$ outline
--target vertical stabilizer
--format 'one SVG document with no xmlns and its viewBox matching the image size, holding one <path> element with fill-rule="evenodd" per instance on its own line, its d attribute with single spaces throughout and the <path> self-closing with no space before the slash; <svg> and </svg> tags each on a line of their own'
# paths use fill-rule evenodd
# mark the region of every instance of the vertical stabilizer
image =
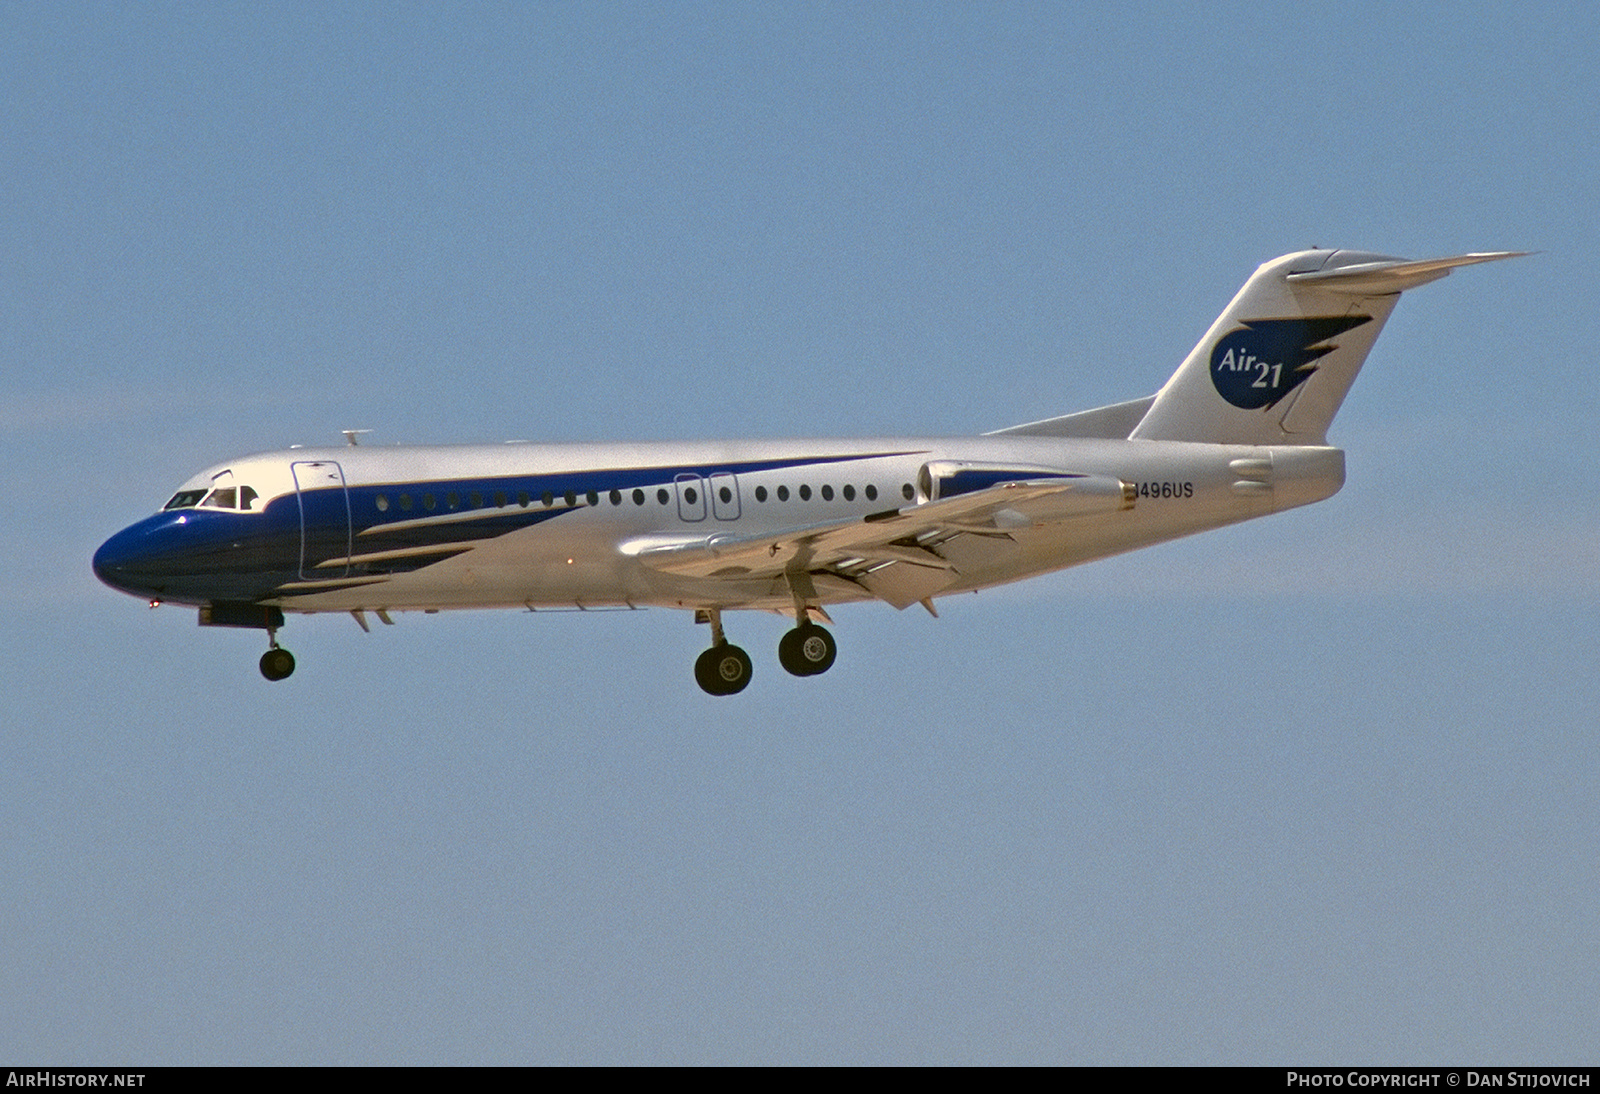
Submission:
<svg viewBox="0 0 1600 1094">
<path fill-rule="evenodd" d="M 1402 291 L 1445 276 L 1453 267 L 1515 256 L 1514 252 L 1482 253 L 1419 261 L 1346 250 L 1311 250 L 1288 255 L 1262 264 L 1162 389 L 1132 434 L 1131 438 L 1259 445 L 1319 445 Z"/>
</svg>

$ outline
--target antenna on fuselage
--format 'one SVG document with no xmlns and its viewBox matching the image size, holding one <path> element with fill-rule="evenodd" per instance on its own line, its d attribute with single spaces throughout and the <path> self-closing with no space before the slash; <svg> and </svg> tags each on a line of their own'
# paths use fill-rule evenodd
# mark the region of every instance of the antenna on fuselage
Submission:
<svg viewBox="0 0 1600 1094">
<path fill-rule="evenodd" d="M 352 429 L 350 430 L 342 430 L 342 435 L 346 438 L 348 446 L 355 447 L 359 445 L 358 437 L 373 431 L 369 429 Z"/>
</svg>

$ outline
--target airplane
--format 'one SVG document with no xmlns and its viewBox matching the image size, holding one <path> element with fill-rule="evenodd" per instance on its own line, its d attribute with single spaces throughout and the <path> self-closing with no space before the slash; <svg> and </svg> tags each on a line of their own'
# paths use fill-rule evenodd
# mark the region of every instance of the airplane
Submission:
<svg viewBox="0 0 1600 1094">
<path fill-rule="evenodd" d="M 682 443 L 371 446 L 347 431 L 345 445 L 254 454 L 208 468 L 184 482 L 160 510 L 110 537 L 93 556 L 94 573 L 111 587 L 147 600 L 197 606 L 200 626 L 264 629 L 269 646 L 258 667 L 269 682 L 289 677 L 296 661 L 276 640 L 287 613 L 348 612 L 368 631 L 368 612 L 389 625 L 395 612 L 477 608 L 558 609 L 679 607 L 710 626 L 711 645 L 695 660 L 694 679 L 711 696 L 738 694 L 752 679 L 751 657 L 724 634 L 724 612 L 761 609 L 794 618 L 776 651 L 782 668 L 799 677 L 826 673 L 838 655 L 828 606 L 876 599 L 901 610 L 919 604 L 936 617 L 935 598 L 996 586 L 1326 499 L 1344 485 L 1344 452 L 1328 444 L 1325 433 L 1401 293 L 1462 267 L 1526 253 L 1490 252 L 1416 261 L 1357 251 L 1319 248 L 1285 255 L 1259 267 L 1161 389 L 1151 396 L 972 436 Z"/>
</svg>

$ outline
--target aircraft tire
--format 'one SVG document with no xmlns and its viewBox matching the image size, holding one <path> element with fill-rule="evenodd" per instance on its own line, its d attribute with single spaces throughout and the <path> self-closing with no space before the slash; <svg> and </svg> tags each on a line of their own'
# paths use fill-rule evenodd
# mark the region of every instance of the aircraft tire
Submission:
<svg viewBox="0 0 1600 1094">
<path fill-rule="evenodd" d="M 292 674 L 295 668 L 295 659 L 289 651 L 280 647 L 271 648 L 261 657 L 259 665 L 261 673 L 268 681 L 278 681 L 286 678 Z"/>
<path fill-rule="evenodd" d="M 781 666 L 791 674 L 802 677 L 817 675 L 827 671 L 833 664 L 837 655 L 837 645 L 831 633 L 818 625 L 807 623 L 788 631 L 779 642 L 779 658 Z"/>
<path fill-rule="evenodd" d="M 719 696 L 737 694 L 749 684 L 753 670 L 751 658 L 742 648 L 724 642 L 705 651 L 697 659 L 695 665 L 695 678 L 700 687 L 709 694 Z"/>
</svg>

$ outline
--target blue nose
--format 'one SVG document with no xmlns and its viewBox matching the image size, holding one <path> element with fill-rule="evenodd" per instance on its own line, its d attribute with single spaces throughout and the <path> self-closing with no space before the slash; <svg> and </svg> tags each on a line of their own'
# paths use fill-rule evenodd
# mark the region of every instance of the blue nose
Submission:
<svg viewBox="0 0 1600 1094">
<path fill-rule="evenodd" d="M 112 588 L 135 595 L 161 595 L 167 580 L 176 575 L 173 564 L 176 560 L 173 531 L 181 525 L 183 519 L 170 514 L 157 514 L 120 531 L 105 542 L 94 554 L 92 564 L 94 572 L 101 581 Z"/>
</svg>

